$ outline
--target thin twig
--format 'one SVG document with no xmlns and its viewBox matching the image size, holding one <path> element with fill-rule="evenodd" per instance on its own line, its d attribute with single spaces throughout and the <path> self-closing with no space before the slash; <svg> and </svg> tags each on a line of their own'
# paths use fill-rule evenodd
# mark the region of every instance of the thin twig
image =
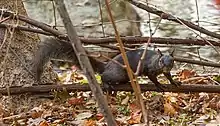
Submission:
<svg viewBox="0 0 220 126">
<path fill-rule="evenodd" d="M 17 56 L 19 55 L 10 47 L 9 46 L 10 51 L 14 54 L 19 61 L 20 61 L 21 65 L 23 65 L 23 66 L 29 74 L 33 77 L 35 77 L 33 74 L 24 62 L 22 61 L 21 56 Z"/>
<path fill-rule="evenodd" d="M 160 23 L 162 19 L 160 17 L 160 20 L 158 22 L 156 27 L 155 28 L 153 34 L 152 31 L 151 27 L 150 22 L 151 24 L 150 19 L 150 13 L 148 13 L 149 21 L 149 29 L 150 33 L 149 38 L 146 44 L 145 45 L 145 49 L 138 64 L 137 69 L 135 73 L 136 76 L 139 75 L 140 71 L 143 67 L 143 63 L 145 59 L 145 57 L 147 54 L 147 50 L 149 46 L 150 42 L 151 44 L 152 38 L 152 37 L 155 33 L 158 28 Z"/>
<path fill-rule="evenodd" d="M 86 52 L 84 48 L 83 49 L 82 44 L 78 36 L 77 37 L 77 33 L 70 18 L 63 0 L 55 0 L 56 6 L 57 4 L 57 9 L 60 15 L 66 30 L 68 34 L 68 37 L 76 55 L 81 67 L 87 78 L 89 83 L 89 85 L 97 101 L 98 105 L 101 110 L 101 111 L 104 116 L 106 121 L 109 126 L 116 126 L 116 123 L 114 118 L 113 115 L 108 107 L 108 105 L 106 99 L 105 99 L 102 91 L 94 75 L 94 72 L 88 57 L 84 55 L 79 55 L 82 54 L 86 54 Z"/>
<path fill-rule="evenodd" d="M 209 59 L 205 57 L 203 57 L 194 53 L 190 52 L 185 52 L 188 54 L 199 58 L 201 62 L 203 60 L 210 62 L 214 62 L 214 61 Z"/>
<path fill-rule="evenodd" d="M 117 64 L 123 68 L 125 68 L 127 67 L 116 60 L 113 59 L 105 55 L 102 55 L 100 52 L 99 55 L 93 56 L 95 55 L 88 55 L 88 56 L 96 58 L 101 57 L 102 57 Z"/>
<path fill-rule="evenodd" d="M 185 26 L 189 29 L 195 34 L 199 36 L 201 38 L 211 46 L 212 46 L 212 47 L 218 54 L 219 56 L 220 54 L 216 47 L 210 42 L 203 37 L 197 33 L 191 28 L 185 24 L 185 23 L 180 20 L 181 19 L 176 18 L 176 20 L 178 20 L 181 24 Z"/>
<path fill-rule="evenodd" d="M 119 43 L 121 53 L 124 63 L 126 66 L 126 70 L 129 78 L 131 82 L 132 88 L 134 89 L 135 95 L 137 99 L 137 100 L 140 104 L 142 112 L 144 119 L 145 124 L 147 124 L 148 120 L 145 120 L 148 118 L 144 118 L 148 116 L 147 115 L 143 101 L 143 100 L 140 89 L 139 85 L 134 80 L 135 77 L 133 76 L 133 72 L 130 67 L 127 56 L 126 55 L 125 51 L 124 46 L 121 39 L 120 40 L 120 35 L 115 24 L 111 11 L 108 1 L 109 0 L 105 0 L 105 2 L 109 16 L 109 19 L 112 23 L 115 33 L 117 42 Z"/>
<path fill-rule="evenodd" d="M 186 39 L 170 38 L 154 37 L 152 37 L 152 43 L 163 44 L 178 44 L 193 45 L 200 45 L 204 46 L 205 45 L 209 45 L 208 43 L 201 39 Z M 80 38 L 83 43 L 92 44 L 102 44 L 117 43 L 116 38 L 110 37 L 106 38 Z M 130 37 L 121 37 L 122 42 L 128 44 L 147 43 L 149 38 L 150 37 L 141 37 L 135 36 L 137 37 L 132 37 L 128 36 Z M 220 46 L 220 42 L 211 40 L 207 40 L 212 43 L 212 45 L 216 46 Z"/>
<path fill-rule="evenodd" d="M 184 20 L 180 18 L 177 18 L 172 15 L 157 9 L 146 5 L 147 4 L 144 4 L 141 2 L 137 0 L 128 0 L 130 3 L 142 9 L 147 11 L 148 12 L 155 14 L 159 16 L 163 19 L 165 19 L 176 22 L 181 24 L 181 22 L 182 22 L 189 27 L 193 29 L 201 32 L 202 33 L 212 37 L 220 39 L 220 34 L 218 34 L 214 32 L 212 32 L 202 27 L 198 27 L 200 26 L 194 24 L 194 23 Z M 178 19 L 180 20 L 177 20 Z"/>
<path fill-rule="evenodd" d="M 101 20 L 101 25 L 102 29 L 103 37 L 105 37 L 104 25 L 103 18 L 103 14 L 101 4 L 101 2 L 102 1 L 98 0 L 99 8 Z"/>
<path fill-rule="evenodd" d="M 53 35 L 51 33 L 47 32 L 44 31 L 39 29 L 33 28 L 26 26 L 21 26 L 17 25 L 19 26 L 15 27 L 15 30 L 19 30 L 26 31 L 30 32 L 37 33 L 49 36 Z M 10 26 L 11 27 L 14 25 L 8 24 L 3 23 L 5 24 L 0 24 L 0 28 L 6 28 Z"/>
<path fill-rule="evenodd" d="M 207 66 L 220 68 L 220 64 L 218 63 L 209 62 L 194 60 L 195 59 L 190 59 L 182 57 L 179 57 L 175 56 L 174 59 L 175 61 L 188 63 L 193 64 L 200 65 L 204 66 L 202 65 Z"/>
<path fill-rule="evenodd" d="M 55 25 L 56 28 L 57 24 L 56 13 L 56 9 L 54 1 L 53 0 L 51 1 L 52 3 L 53 10 L 53 14 Z"/>
<path fill-rule="evenodd" d="M 0 19 L 0 24 L 6 21 L 12 17 L 10 16 L 5 18 L 1 20 Z"/>
<path fill-rule="evenodd" d="M 43 34 L 46 35 L 53 35 L 58 38 L 68 40 L 67 35 L 63 34 L 60 32 L 47 25 L 38 24 L 38 22 L 36 21 L 31 22 L 34 23 L 32 24 L 37 23 L 33 26 L 37 27 L 39 25 L 42 30 L 28 27 L 22 26 L 18 26 L 14 28 L 17 30 L 21 30 L 26 31 Z M 176 44 L 194 45 L 200 45 L 204 46 L 205 45 L 209 45 L 208 43 L 203 40 L 199 39 L 185 39 L 171 38 L 153 37 L 152 38 L 152 43 L 165 44 L 173 44 L 178 45 Z M 80 38 L 83 43 L 88 44 L 102 44 L 115 43 L 116 41 L 116 39 L 112 37 L 104 38 L 82 38 L 84 37 Z M 134 37 L 121 37 L 121 38 L 124 43 L 131 44 L 143 43 L 147 43 L 149 37 L 140 37 L 136 36 Z M 220 46 L 220 42 L 211 40 L 207 40 L 214 46 Z M 0 27 L 3 28 L 8 28 L 6 27 L 11 25 L 10 24 L 0 24 Z M 47 27 L 44 27 L 45 26 Z M 46 31 L 48 32 L 45 32 Z"/>
</svg>

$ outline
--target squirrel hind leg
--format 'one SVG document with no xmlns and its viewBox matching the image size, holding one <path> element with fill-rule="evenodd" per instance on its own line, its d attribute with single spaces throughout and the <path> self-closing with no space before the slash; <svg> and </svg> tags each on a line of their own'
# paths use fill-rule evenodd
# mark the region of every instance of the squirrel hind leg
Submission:
<svg viewBox="0 0 220 126">
<path fill-rule="evenodd" d="M 114 91 L 114 88 L 112 84 L 104 83 L 103 84 L 103 88 L 102 89 L 105 94 L 108 94 L 106 93 L 111 94 L 112 94 L 112 91 Z"/>
<path fill-rule="evenodd" d="M 40 82 L 40 79 L 43 72 L 43 67 L 44 67 L 39 61 L 35 60 L 34 59 L 31 67 L 31 71 L 35 80 L 38 82 Z"/>
</svg>

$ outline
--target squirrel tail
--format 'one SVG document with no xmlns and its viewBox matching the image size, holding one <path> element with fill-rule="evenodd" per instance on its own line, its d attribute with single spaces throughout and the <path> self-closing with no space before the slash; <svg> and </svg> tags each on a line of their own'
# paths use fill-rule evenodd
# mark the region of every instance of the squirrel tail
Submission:
<svg viewBox="0 0 220 126">
<path fill-rule="evenodd" d="M 76 55 L 72 47 L 71 43 L 53 38 L 49 37 L 51 38 L 47 38 L 40 44 L 39 48 L 36 53 L 35 56 L 32 61 L 33 63 L 32 67 L 32 71 L 34 75 L 37 80 L 40 80 L 41 74 L 42 76 L 44 66 L 51 58 L 58 59 L 68 60 L 73 62 L 73 64 L 80 68 L 80 65 Z M 105 63 L 102 62 L 95 59 L 91 57 L 89 57 L 91 64 L 95 72 L 100 73 L 101 73 L 104 71 Z"/>
</svg>

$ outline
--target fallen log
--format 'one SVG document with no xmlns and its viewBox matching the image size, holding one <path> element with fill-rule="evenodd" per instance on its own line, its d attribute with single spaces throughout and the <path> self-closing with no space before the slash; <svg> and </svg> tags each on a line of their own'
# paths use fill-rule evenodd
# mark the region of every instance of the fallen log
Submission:
<svg viewBox="0 0 220 126">
<path fill-rule="evenodd" d="M 39 85 L 27 87 L 16 87 L 2 88 L 0 89 L 0 93 L 3 95 L 14 95 L 27 93 L 34 94 L 48 93 L 55 90 L 57 91 L 61 91 L 64 89 L 69 92 L 80 91 L 90 91 L 90 89 L 88 85 L 84 84 L 85 85 L 77 84 L 67 84 L 69 85 L 61 84 L 48 84 L 46 85 Z M 220 93 L 220 85 L 216 85 L 198 84 L 184 84 L 179 87 L 176 87 L 170 84 L 164 84 L 168 87 L 163 91 L 166 92 L 173 92 L 186 93 L 199 92 L 216 93 Z M 114 91 L 133 91 L 133 90 L 130 84 L 121 84 L 119 85 L 115 85 L 114 87 Z M 153 83 L 149 83 L 151 84 L 140 84 L 140 87 L 142 92 L 151 91 L 157 91 L 157 89 Z"/>
</svg>

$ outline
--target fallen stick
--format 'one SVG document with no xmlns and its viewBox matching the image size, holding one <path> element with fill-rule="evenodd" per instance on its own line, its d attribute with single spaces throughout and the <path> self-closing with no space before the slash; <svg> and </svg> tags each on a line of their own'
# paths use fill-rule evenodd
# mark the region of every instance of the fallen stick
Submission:
<svg viewBox="0 0 220 126">
<path fill-rule="evenodd" d="M 63 84 L 50 84 L 45 85 L 41 85 L 26 87 L 9 87 L 9 89 L 10 95 L 14 95 L 27 93 L 34 94 L 48 93 L 54 90 L 58 91 L 62 91 L 64 89 L 69 92 L 80 91 L 90 91 L 90 89 L 88 85 L 74 84 L 65 85 Z M 220 93 L 220 85 L 216 85 L 198 84 L 183 84 L 179 87 L 176 87 L 170 84 L 166 84 L 167 88 L 163 91 L 168 92 L 181 92 L 185 93 L 196 92 L 218 93 Z M 114 91 L 133 91 L 132 86 L 131 88 L 130 84 L 122 84 L 118 85 L 115 85 L 114 87 Z M 157 91 L 157 89 L 153 83 L 149 83 L 151 84 L 140 84 L 140 87 L 142 92 L 151 91 Z M 8 95 L 8 91 L 7 88 L 1 88 L 0 91 L 1 94 L 4 95 Z"/>
</svg>

